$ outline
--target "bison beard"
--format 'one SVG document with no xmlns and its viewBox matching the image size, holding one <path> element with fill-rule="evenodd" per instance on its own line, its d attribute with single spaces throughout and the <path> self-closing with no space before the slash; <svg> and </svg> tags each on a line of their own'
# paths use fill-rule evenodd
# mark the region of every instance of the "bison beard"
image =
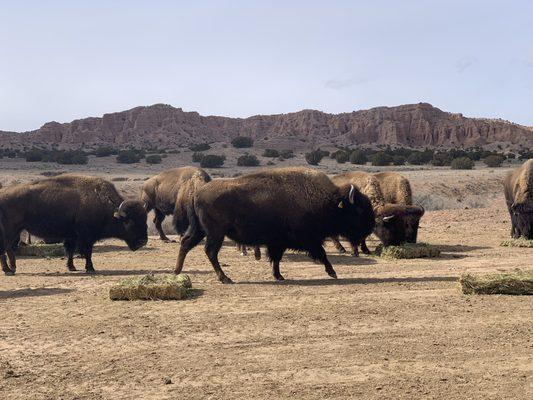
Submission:
<svg viewBox="0 0 533 400">
<path fill-rule="evenodd" d="M 326 255 L 323 244 L 326 237 L 340 234 L 354 241 L 358 241 L 369 234 L 374 227 L 374 216 L 369 199 L 352 186 L 338 188 L 322 173 L 303 168 L 287 168 L 259 172 L 232 179 L 222 179 L 213 181 L 205 185 L 196 193 L 193 206 L 188 211 L 189 227 L 182 239 L 175 272 L 180 274 L 187 253 L 206 236 L 205 251 L 220 281 L 224 283 L 233 282 L 223 273 L 218 260 L 218 254 L 226 235 L 237 242 L 253 246 L 266 245 L 271 263 L 273 276 L 277 280 L 284 280 L 278 267 L 285 251 L 291 249 L 307 252 L 310 257 L 323 263 L 327 274 L 336 279 L 336 274 Z"/>
</svg>

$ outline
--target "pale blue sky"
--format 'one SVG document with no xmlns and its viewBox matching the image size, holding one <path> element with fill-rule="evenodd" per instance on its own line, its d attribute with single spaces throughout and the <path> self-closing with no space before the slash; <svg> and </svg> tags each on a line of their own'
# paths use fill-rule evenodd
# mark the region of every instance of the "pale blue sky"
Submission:
<svg viewBox="0 0 533 400">
<path fill-rule="evenodd" d="M 285 1 L 8 1 L 0 0 L 0 130 L 32 130 L 51 120 L 63 122 L 154 103 L 166 103 L 203 114 L 245 117 L 257 114 L 285 113 L 310 108 L 335 113 L 386 105 L 428 102 L 444 110 L 476 117 L 498 117 L 533 126 L 533 1 Z"/>
</svg>

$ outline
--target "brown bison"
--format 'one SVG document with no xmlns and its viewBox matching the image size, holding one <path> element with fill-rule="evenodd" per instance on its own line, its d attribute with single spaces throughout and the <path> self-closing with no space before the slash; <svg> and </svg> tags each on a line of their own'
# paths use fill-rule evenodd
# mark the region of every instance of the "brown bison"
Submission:
<svg viewBox="0 0 533 400">
<path fill-rule="evenodd" d="M 311 258 L 322 262 L 328 275 L 335 278 L 336 274 L 324 251 L 323 244 L 325 238 L 337 235 L 341 235 L 357 242 L 368 235 L 374 227 L 374 214 L 369 200 L 352 185 L 338 187 L 323 173 L 305 168 L 281 168 L 257 172 L 231 179 L 214 180 L 200 188 L 195 195 L 193 209 L 187 214 L 192 217 L 187 231 L 182 239 L 175 272 L 180 274 L 187 253 L 206 236 L 205 251 L 220 281 L 224 283 L 233 282 L 223 273 L 218 260 L 218 254 L 226 235 L 238 243 L 255 246 L 266 245 L 271 263 L 273 276 L 277 280 L 284 280 L 278 267 L 286 248 L 307 252 Z"/>
<path fill-rule="evenodd" d="M 373 174 L 379 181 L 381 190 L 383 194 L 385 202 L 395 204 L 409 206 L 413 206 L 412 191 L 409 180 L 399 173 L 393 172 L 381 172 Z M 416 206 L 421 212 L 419 213 L 415 212 L 409 213 L 404 217 L 406 237 L 406 242 L 411 243 L 416 243 L 420 220 L 424 213 L 424 208 L 418 205 Z"/>
<path fill-rule="evenodd" d="M 524 237 L 528 239 L 533 239 L 533 159 L 528 159 L 523 165 L 507 174 L 504 180 L 504 190 L 506 202 L 511 219 L 511 235 L 513 238 Z"/>
<path fill-rule="evenodd" d="M 13 249 L 18 242 L 22 229 L 26 230 L 33 235 L 47 238 L 51 237 L 63 240 L 68 259 L 67 268 L 74 271 L 73 256 L 76 250 L 86 259 L 85 270 L 93 273 L 92 252 L 95 241 L 106 238 L 116 238 L 123 239 L 131 250 L 137 250 L 147 243 L 146 211 L 140 201 L 124 199 L 112 184 L 100 178 L 74 175 L 62 175 L 31 183 L 11 186 L 0 190 L 0 260 L 5 274 L 14 274 L 16 270 L 16 261 Z M 9 268 L 7 263 L 6 254 L 9 259 Z"/>
<path fill-rule="evenodd" d="M 178 233 L 182 236 L 188 226 L 188 222 L 185 211 L 192 200 L 195 191 L 200 187 L 212 179 L 204 170 L 194 167 L 186 166 L 165 171 L 147 180 L 142 186 L 140 199 L 145 205 L 147 212 L 154 210 L 155 217 L 153 221 L 161 239 L 166 242 L 170 242 L 170 240 L 165 234 L 162 228 L 162 223 L 167 215 L 174 215 L 174 225 Z"/>
<path fill-rule="evenodd" d="M 337 186 L 341 186 L 349 184 L 353 184 L 364 194 L 370 199 L 376 218 L 376 225 L 374 231 L 376 235 L 384 245 L 397 245 L 409 240 L 409 228 L 411 219 L 419 219 L 424 212 L 423 208 L 419 206 L 400 204 L 395 204 L 391 202 L 392 198 L 384 195 L 381 185 L 377 177 L 367 172 L 356 171 L 354 172 L 348 172 L 334 176 L 332 180 Z M 345 252 L 344 247 L 340 243 L 337 238 L 333 238 L 334 243 L 339 251 Z M 370 253 L 363 238 L 360 244 L 362 251 L 366 254 Z M 357 248 L 358 243 L 351 243 L 355 257 L 359 254 Z"/>
</svg>

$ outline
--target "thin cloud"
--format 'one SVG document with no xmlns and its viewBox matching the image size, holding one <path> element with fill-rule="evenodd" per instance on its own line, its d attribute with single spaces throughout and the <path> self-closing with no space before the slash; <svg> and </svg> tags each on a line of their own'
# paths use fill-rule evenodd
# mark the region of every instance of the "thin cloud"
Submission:
<svg viewBox="0 0 533 400">
<path fill-rule="evenodd" d="M 476 58 L 471 56 L 467 56 L 458 60 L 455 65 L 456 69 L 458 73 L 462 73 L 467 69 L 477 62 Z"/>
</svg>

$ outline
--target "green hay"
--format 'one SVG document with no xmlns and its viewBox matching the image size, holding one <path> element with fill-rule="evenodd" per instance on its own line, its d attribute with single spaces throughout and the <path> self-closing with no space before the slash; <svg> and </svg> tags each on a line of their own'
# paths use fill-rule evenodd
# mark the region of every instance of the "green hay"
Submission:
<svg viewBox="0 0 533 400">
<path fill-rule="evenodd" d="M 383 244 L 378 245 L 375 251 L 375 254 L 383 258 L 396 259 L 431 258 L 440 257 L 441 251 L 437 246 L 430 245 L 426 243 L 408 243 L 398 246 L 383 246 Z"/>
<path fill-rule="evenodd" d="M 62 243 L 53 244 L 37 243 L 39 244 L 20 245 L 17 249 L 16 253 L 21 256 L 46 258 L 47 257 L 60 257 L 65 256 L 65 251 Z"/>
<path fill-rule="evenodd" d="M 142 277 L 131 278 L 122 280 L 110 288 L 109 295 L 111 300 L 180 300 L 187 298 L 188 290 L 192 288 L 192 284 L 189 276 L 185 274 L 173 275 L 168 274 L 160 275 L 149 274 Z"/>
<path fill-rule="evenodd" d="M 518 295 L 533 295 L 533 270 L 525 271 L 518 271 L 511 273 L 476 276 L 469 274 L 462 275 L 459 280 L 463 294 L 495 294 Z"/>
<path fill-rule="evenodd" d="M 511 239 L 505 240 L 501 242 L 500 246 L 509 247 L 518 247 L 533 248 L 533 240 L 530 240 L 523 237 L 521 237 L 517 239 Z"/>
</svg>

